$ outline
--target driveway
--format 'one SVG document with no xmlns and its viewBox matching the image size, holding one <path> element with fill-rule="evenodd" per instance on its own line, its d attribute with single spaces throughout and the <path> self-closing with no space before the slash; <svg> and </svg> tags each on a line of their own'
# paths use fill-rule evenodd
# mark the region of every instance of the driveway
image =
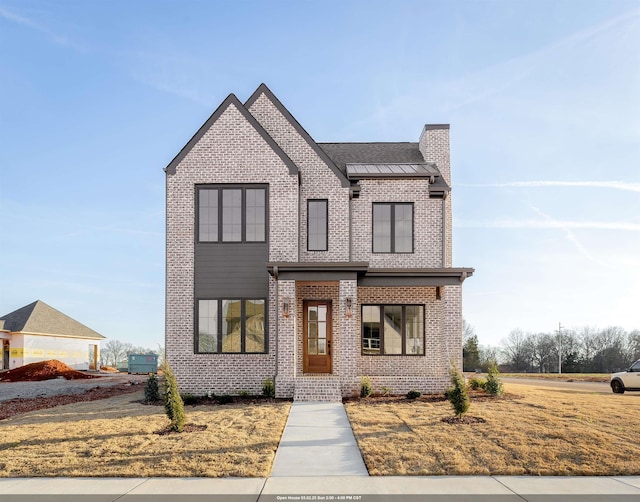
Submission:
<svg viewBox="0 0 640 502">
<path fill-rule="evenodd" d="M 612 394 L 612 393 L 609 383 L 597 382 L 572 382 L 552 380 L 505 377 L 501 377 L 503 382 L 517 384 L 566 390 L 568 391 L 589 392 L 603 394 Z"/>
</svg>

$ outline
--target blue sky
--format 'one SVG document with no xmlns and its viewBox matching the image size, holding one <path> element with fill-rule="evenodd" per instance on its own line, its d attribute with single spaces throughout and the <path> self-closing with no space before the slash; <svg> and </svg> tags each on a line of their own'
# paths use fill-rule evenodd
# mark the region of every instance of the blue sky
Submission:
<svg viewBox="0 0 640 502">
<path fill-rule="evenodd" d="M 60 1 L 0 0 L 0 315 L 40 299 L 111 338 L 151 347 L 164 341 L 164 168 L 230 91 L 244 101 L 264 81 L 317 141 L 416 141 L 424 123 L 451 123 L 454 215 L 454 265 L 475 267 L 476 274 L 464 284 L 464 313 L 484 344 L 496 344 L 512 330 L 551 331 L 558 325 L 640 328 L 640 4 L 636 1 L 346 1 Z"/>
</svg>

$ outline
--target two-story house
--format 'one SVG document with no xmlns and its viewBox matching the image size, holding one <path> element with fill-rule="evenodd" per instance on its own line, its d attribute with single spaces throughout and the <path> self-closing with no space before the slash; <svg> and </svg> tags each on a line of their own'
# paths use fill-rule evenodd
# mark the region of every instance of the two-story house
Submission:
<svg viewBox="0 0 640 502">
<path fill-rule="evenodd" d="M 392 393 L 443 391 L 448 386 L 451 361 L 462 364 L 462 284 L 474 269 L 451 267 L 452 229 L 448 125 L 425 125 L 418 142 L 368 143 L 317 143 L 263 83 L 244 104 L 231 93 L 166 168 L 167 202 L 166 354 L 183 391 L 195 394 L 260 393 L 266 378 L 275 380 L 277 396 L 306 400 L 335 400 L 358 393 L 362 376 L 368 376 L 377 392 L 384 386 Z"/>
</svg>

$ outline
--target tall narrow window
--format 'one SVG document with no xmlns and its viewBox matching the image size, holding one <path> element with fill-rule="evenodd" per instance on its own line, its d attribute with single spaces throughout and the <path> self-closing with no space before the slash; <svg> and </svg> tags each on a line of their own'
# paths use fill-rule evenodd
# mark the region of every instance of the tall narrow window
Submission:
<svg viewBox="0 0 640 502">
<path fill-rule="evenodd" d="M 380 325 L 380 312 L 381 306 L 363 306 L 362 311 L 362 332 L 363 354 L 374 355 L 380 355 L 380 336 L 381 332 Z"/>
<path fill-rule="evenodd" d="M 261 299 L 245 300 L 245 352 L 254 352 L 259 353 L 265 351 L 264 310 L 265 301 Z"/>
<path fill-rule="evenodd" d="M 413 206 L 410 204 L 396 204 L 393 206 L 394 214 L 394 252 L 399 253 L 409 253 L 413 252 Z"/>
<path fill-rule="evenodd" d="M 242 189 L 224 189 L 222 192 L 222 204 L 223 208 L 222 221 L 222 240 L 226 242 L 232 242 L 241 241 L 242 237 Z"/>
<path fill-rule="evenodd" d="M 307 249 L 310 251 L 326 251 L 328 248 L 328 200 L 308 200 L 308 206 L 307 217 L 308 221 L 307 230 Z"/>
<path fill-rule="evenodd" d="M 197 352 L 212 353 L 218 352 L 218 300 L 199 300 L 198 305 L 198 341 Z"/>
<path fill-rule="evenodd" d="M 199 192 L 199 241 L 218 242 L 218 189 L 201 189 Z"/>
<path fill-rule="evenodd" d="M 391 204 L 373 204 L 373 252 L 391 252 Z"/>
<path fill-rule="evenodd" d="M 242 304 L 241 300 L 222 300 L 222 352 L 241 352 L 241 339 L 242 317 L 241 312 Z"/>
<path fill-rule="evenodd" d="M 373 253 L 413 253 L 413 203 L 373 203 Z"/>
<path fill-rule="evenodd" d="M 246 221 L 245 240 L 248 242 L 260 242 L 265 241 L 265 216 L 266 210 L 265 189 L 246 189 Z"/>
<path fill-rule="evenodd" d="M 405 329 L 405 354 L 424 354 L 424 349 L 423 345 L 424 339 L 424 327 L 423 306 L 406 306 Z"/>
</svg>

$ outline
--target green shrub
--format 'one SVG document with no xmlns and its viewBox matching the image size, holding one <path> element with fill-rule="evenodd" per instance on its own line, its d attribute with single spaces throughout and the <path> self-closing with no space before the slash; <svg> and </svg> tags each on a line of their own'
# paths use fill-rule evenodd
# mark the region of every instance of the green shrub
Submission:
<svg viewBox="0 0 640 502">
<path fill-rule="evenodd" d="M 502 395 L 504 391 L 503 384 L 501 380 L 498 376 L 499 372 L 497 365 L 494 360 L 489 366 L 488 370 L 488 374 L 484 388 L 487 393 L 494 396 L 498 396 Z"/>
<path fill-rule="evenodd" d="M 372 386 L 370 378 L 367 376 L 365 376 L 361 378 L 361 382 L 360 397 L 369 397 L 372 393 Z"/>
<path fill-rule="evenodd" d="M 227 404 L 229 404 L 233 402 L 233 397 L 227 394 L 222 394 L 224 395 L 218 396 L 216 398 L 217 402 L 222 405 Z"/>
<path fill-rule="evenodd" d="M 181 394 L 181 397 L 184 405 L 196 405 L 198 402 L 198 398 L 192 394 L 188 393 L 184 393 L 186 394 Z"/>
<path fill-rule="evenodd" d="M 247 398 L 251 397 L 251 395 L 250 391 L 246 390 L 240 390 L 238 393 L 239 396 L 243 398 Z"/>
<path fill-rule="evenodd" d="M 406 397 L 411 400 L 419 398 L 421 396 L 421 392 L 416 390 L 411 390 L 407 393 Z"/>
<path fill-rule="evenodd" d="M 171 429 L 178 432 L 182 432 L 186 421 L 186 416 L 184 410 L 184 404 L 179 392 L 177 381 L 167 361 L 165 360 L 162 366 L 164 373 L 165 384 L 164 399 L 165 411 L 171 423 Z"/>
<path fill-rule="evenodd" d="M 464 379 L 457 366 L 458 365 L 453 364 L 449 371 L 452 385 L 447 391 L 446 395 L 453 407 L 457 418 L 462 417 L 468 410 L 470 406 L 470 401 L 466 391 L 466 387 Z"/>
<path fill-rule="evenodd" d="M 264 397 L 269 398 L 274 398 L 275 396 L 275 384 L 273 379 L 271 378 L 267 378 L 263 383 L 262 389 L 262 393 Z"/>
<path fill-rule="evenodd" d="M 484 378 L 478 377 L 474 377 L 469 380 L 468 384 L 470 389 L 472 390 L 485 389 L 486 381 Z"/>
<path fill-rule="evenodd" d="M 382 395 L 385 396 L 385 397 L 390 395 L 390 388 L 385 386 L 383 386 L 381 387 Z"/>
<path fill-rule="evenodd" d="M 148 378 L 146 382 L 144 390 L 145 402 L 156 402 L 160 400 L 160 394 L 158 380 L 155 374 L 150 373 Z"/>
</svg>

